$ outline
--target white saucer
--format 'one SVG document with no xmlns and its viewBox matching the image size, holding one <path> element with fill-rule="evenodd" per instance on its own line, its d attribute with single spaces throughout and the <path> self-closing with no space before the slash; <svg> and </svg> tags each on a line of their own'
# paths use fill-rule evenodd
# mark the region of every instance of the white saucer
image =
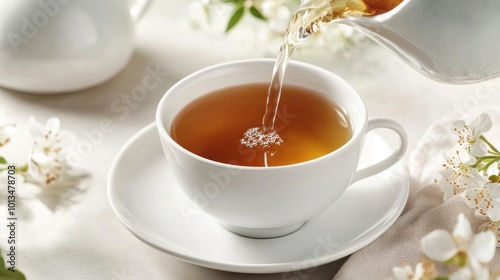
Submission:
<svg viewBox="0 0 500 280">
<path fill-rule="evenodd" d="M 126 228 L 138 238 L 149 245 L 187 262 L 210 268 L 228 271 L 248 273 L 263 273 L 286 272 L 314 267 L 337 260 L 362 248 L 377 238 L 393 224 L 402 211 L 406 203 L 409 191 L 409 182 L 407 173 L 401 171 L 398 165 L 384 172 L 356 183 L 349 187 L 340 199 L 323 213 L 307 222 L 301 229 L 287 236 L 271 239 L 252 239 L 233 234 L 194 206 L 181 191 L 172 177 L 163 153 L 154 122 L 138 132 L 120 151 L 111 168 L 108 185 L 108 195 L 114 211 Z M 365 164 L 376 161 L 390 152 L 386 142 L 374 133 L 367 134 L 362 162 Z"/>
</svg>

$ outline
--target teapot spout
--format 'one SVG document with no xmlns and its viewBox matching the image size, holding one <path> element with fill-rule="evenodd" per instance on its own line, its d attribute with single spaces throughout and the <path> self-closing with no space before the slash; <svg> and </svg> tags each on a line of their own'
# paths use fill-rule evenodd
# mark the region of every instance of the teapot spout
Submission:
<svg viewBox="0 0 500 280">
<path fill-rule="evenodd" d="M 468 84 L 483 81 L 500 75 L 500 57 L 497 46 L 500 45 L 500 36 L 497 29 L 500 24 L 500 20 L 495 11 L 500 10 L 500 1 L 494 0 L 484 1 L 487 8 L 481 7 L 482 13 L 476 12 L 478 4 L 469 0 L 406 0 L 392 10 L 380 15 L 369 17 L 351 17 L 340 19 L 338 23 L 347 25 L 352 27 L 388 49 L 409 65 L 422 74 L 442 83 L 457 84 Z"/>
</svg>

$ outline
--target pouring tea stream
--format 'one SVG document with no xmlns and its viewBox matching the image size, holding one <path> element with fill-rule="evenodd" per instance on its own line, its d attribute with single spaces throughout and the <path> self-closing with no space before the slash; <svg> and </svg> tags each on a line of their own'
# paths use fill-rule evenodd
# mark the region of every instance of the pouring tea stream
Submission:
<svg viewBox="0 0 500 280">
<path fill-rule="evenodd" d="M 500 72 L 500 58 L 496 47 L 500 42 L 500 37 L 496 31 L 500 25 L 500 20 L 493 11 L 500 10 L 500 2 L 492 0 L 486 2 L 486 8 L 466 0 L 335 0 L 304 0 L 291 18 L 275 63 L 267 100 L 266 111 L 263 117 L 262 128 L 259 137 L 272 133 L 287 65 L 298 45 L 304 40 L 324 26 L 333 23 L 348 25 L 365 34 L 394 53 L 405 62 L 419 72 L 439 82 L 453 84 L 467 84 L 479 82 L 498 76 Z M 479 13 L 475 11 L 482 9 Z"/>
</svg>

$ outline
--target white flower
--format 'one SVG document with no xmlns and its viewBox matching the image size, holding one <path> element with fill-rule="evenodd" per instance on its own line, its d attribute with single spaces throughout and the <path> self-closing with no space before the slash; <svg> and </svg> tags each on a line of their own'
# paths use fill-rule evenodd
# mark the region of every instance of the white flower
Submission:
<svg viewBox="0 0 500 280">
<path fill-rule="evenodd" d="M 452 126 L 452 132 L 459 136 L 459 144 L 463 146 L 463 148 L 468 150 L 470 154 L 476 157 L 484 156 L 487 152 L 487 147 L 485 143 L 478 138 L 486 132 L 490 130 L 492 126 L 492 121 L 489 115 L 483 113 L 477 118 L 469 124 L 467 124 L 462 120 L 456 121 Z"/>
<path fill-rule="evenodd" d="M 460 213 L 457 225 L 455 227 L 452 236 L 448 231 L 439 229 L 433 231 L 422 238 L 421 244 L 423 253 L 430 258 L 441 262 L 445 262 L 462 253 L 466 252 L 469 240 L 472 234 L 470 222 Z"/>
<path fill-rule="evenodd" d="M 494 233 L 491 231 L 484 231 L 475 235 L 471 241 L 469 249 L 469 256 L 471 260 L 476 261 L 481 264 L 486 264 L 490 263 L 493 258 L 495 254 L 496 240 Z M 473 266 L 475 264 L 472 262 Z"/>
<path fill-rule="evenodd" d="M 443 165 L 444 170 L 440 171 L 440 179 L 435 181 L 444 194 L 444 199 L 445 201 L 456 195 L 461 193 L 470 187 L 477 188 L 483 186 L 486 181 L 478 172 L 477 169 L 473 168 L 469 163 L 464 162 L 465 153 L 458 150 L 444 154 L 446 161 Z"/>
<path fill-rule="evenodd" d="M 405 280 L 412 279 L 414 275 L 414 272 L 412 267 L 408 265 L 404 265 L 406 266 L 398 267 L 394 267 L 393 269 L 393 273 L 394 277 L 391 279 L 400 280 Z"/>
<path fill-rule="evenodd" d="M 497 242 L 495 246 L 500 247 L 500 221 L 494 222 L 490 220 L 490 221 L 487 222 L 479 226 L 479 230 L 484 231 L 492 231 L 497 238 Z"/>
<path fill-rule="evenodd" d="M 451 280 L 473 280 L 473 273 L 469 267 L 464 267 L 460 269 L 451 274 L 449 278 Z"/>
<path fill-rule="evenodd" d="M 471 270 L 469 271 L 465 270 L 457 272 L 455 279 L 490 279 L 488 278 L 483 278 L 485 274 L 489 275 L 487 268 L 494 256 L 495 252 L 495 245 L 497 241 L 492 231 L 483 232 L 473 235 L 470 222 L 466 219 L 464 215 L 460 213 L 459 218 L 452 235 L 448 231 L 442 230 L 435 230 L 424 237 L 421 242 L 423 253 L 432 259 L 442 262 L 455 263 L 463 267 L 468 266 Z M 459 278 L 467 276 L 470 271 L 474 278 Z"/>
<path fill-rule="evenodd" d="M 500 221 L 500 184 L 496 183 L 486 182 L 483 186 L 474 188 L 472 187 L 467 188 L 461 195 L 464 201 L 467 205 L 475 210 L 475 215 L 482 218 L 486 217 L 493 221 Z"/>
<path fill-rule="evenodd" d="M 34 139 L 33 143 L 30 150 L 30 159 L 28 164 L 29 168 L 29 173 L 34 180 L 45 185 L 51 184 L 64 178 L 69 167 L 65 159 L 66 152 L 65 148 L 74 142 L 74 135 L 66 131 L 60 131 L 60 122 L 58 118 L 50 118 L 44 128 L 32 117 L 30 119 L 30 131 Z"/>
<path fill-rule="evenodd" d="M 13 136 L 19 132 L 18 128 L 13 124 L 8 124 L 6 120 L 4 111 L 0 110 L 0 148 L 8 143 L 9 143 L 12 137 Z"/>
<path fill-rule="evenodd" d="M 422 249 L 423 253 L 430 258 L 447 265 L 454 270 L 449 276 L 439 275 L 433 262 L 425 260 L 415 266 L 415 271 L 408 265 L 401 267 L 394 267 L 392 279 L 401 280 L 432 280 L 439 279 L 462 280 L 491 280 L 495 279 L 500 280 L 500 272 L 490 272 L 490 263 L 493 259 L 495 254 L 495 245 L 499 243 L 494 234 L 500 232 L 500 222 L 490 222 L 481 226 L 484 231 L 477 234 L 473 234 L 470 222 L 466 219 L 464 215 L 460 214 L 452 235 L 446 230 L 435 230 L 423 237 L 421 241 Z M 496 235 L 500 238 L 500 234 Z"/>
<path fill-rule="evenodd" d="M 408 265 L 401 267 L 393 267 L 393 278 L 391 279 L 398 280 L 434 280 L 437 276 L 437 272 L 434 263 L 425 260 L 415 266 L 415 271 Z"/>
</svg>

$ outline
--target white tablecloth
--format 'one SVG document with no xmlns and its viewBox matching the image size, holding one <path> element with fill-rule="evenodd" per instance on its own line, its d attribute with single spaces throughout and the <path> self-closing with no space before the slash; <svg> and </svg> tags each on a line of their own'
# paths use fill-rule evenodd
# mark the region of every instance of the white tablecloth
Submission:
<svg viewBox="0 0 500 280">
<path fill-rule="evenodd" d="M 124 143 L 141 128 L 154 121 L 156 105 L 167 89 L 180 78 L 203 67 L 225 61 L 274 55 L 259 41 L 252 44 L 218 35 L 197 32 L 180 23 L 185 12 L 185 3 L 181 1 L 156 0 L 136 27 L 136 47 L 134 55 L 124 70 L 111 80 L 94 88 L 64 95 L 35 95 L 0 89 L 0 109 L 5 111 L 7 118 L 25 128 L 30 114 L 43 123 L 51 116 L 60 117 L 63 128 L 73 130 L 79 139 L 94 141 L 91 149 L 83 155 L 80 167 L 91 175 L 76 189 L 67 189 L 19 192 L 18 262 L 17 266 L 30 279 L 210 279 L 284 279 L 281 273 L 265 275 L 237 274 L 213 270 L 186 263 L 148 246 L 137 239 L 122 226 L 110 206 L 107 194 L 107 179 L 111 163 Z M 462 86 L 440 84 L 420 75 L 383 48 L 373 44 L 363 46 L 355 56 L 336 55 L 325 49 L 299 51 L 294 58 L 319 65 L 337 73 L 351 83 L 361 94 L 367 105 L 370 118 L 382 117 L 395 119 L 406 128 L 409 136 L 409 150 L 413 150 L 419 138 L 431 123 L 446 116 L 473 119 L 477 114 L 478 103 L 500 104 L 500 79 L 481 84 Z M 124 110 L 112 109 L 131 93 L 133 87 L 140 85 L 148 70 L 158 68 L 163 72 L 157 87 L 149 91 L 147 97 Z M 342 262 L 333 262 L 307 273 L 308 279 L 332 279 Z M 104 119 L 113 128 L 94 138 L 89 137 Z M 2 250 L 7 246 L 3 236 L 0 240 Z M 5 212 L 5 202 L 0 202 L 1 212 Z"/>
</svg>

